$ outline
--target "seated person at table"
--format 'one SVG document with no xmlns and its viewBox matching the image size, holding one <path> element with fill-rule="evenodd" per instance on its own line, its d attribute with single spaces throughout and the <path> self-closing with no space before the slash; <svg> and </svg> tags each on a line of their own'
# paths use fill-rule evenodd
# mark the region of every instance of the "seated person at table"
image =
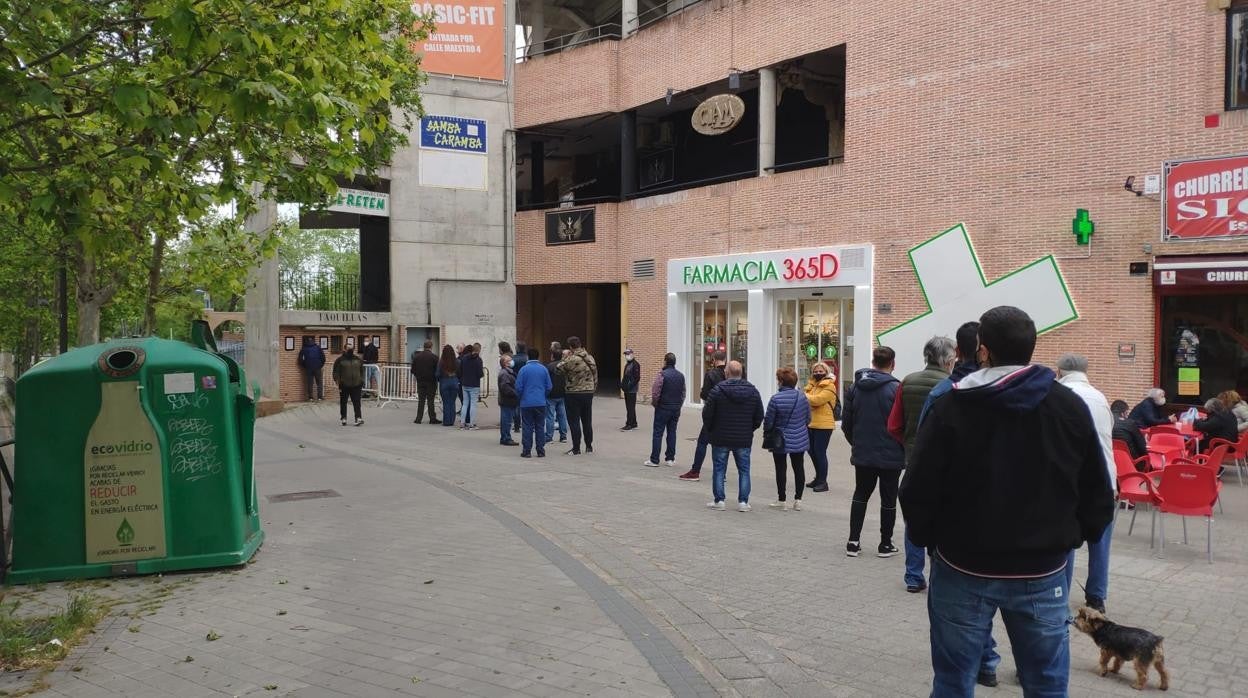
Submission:
<svg viewBox="0 0 1248 698">
<path fill-rule="evenodd" d="M 1238 439 L 1237 425 L 1235 416 L 1220 399 L 1214 398 L 1207 401 L 1204 406 L 1208 416 L 1204 419 L 1199 419 L 1193 422 L 1193 428 L 1204 434 L 1201 447 L 1202 452 L 1207 452 L 1213 439 L 1223 439 L 1233 442 Z"/>
<path fill-rule="evenodd" d="M 1111 405 L 1111 409 L 1114 419 L 1112 430 L 1112 436 L 1113 440 L 1125 443 L 1133 461 L 1148 455 L 1146 442 L 1138 424 L 1127 416 L 1128 404 L 1122 400 L 1115 400 Z M 1137 470 L 1142 470 L 1142 466 L 1137 464 Z"/>
<path fill-rule="evenodd" d="M 1233 390 L 1228 390 L 1218 395 L 1217 398 L 1232 411 L 1236 418 L 1237 424 L 1237 430 L 1240 434 L 1248 430 L 1248 403 L 1245 402 L 1237 391 Z"/>
<path fill-rule="evenodd" d="M 1163 389 L 1153 388 L 1148 391 L 1147 396 L 1131 410 L 1130 417 L 1143 429 L 1172 422 L 1174 417 L 1167 417 L 1162 413 L 1161 406 L 1165 404 L 1167 398 Z"/>
</svg>

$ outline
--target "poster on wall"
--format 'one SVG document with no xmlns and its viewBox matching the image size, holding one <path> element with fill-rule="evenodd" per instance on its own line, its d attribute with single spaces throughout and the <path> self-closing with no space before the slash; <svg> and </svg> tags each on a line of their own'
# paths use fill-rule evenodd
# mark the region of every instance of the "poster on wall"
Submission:
<svg viewBox="0 0 1248 698">
<path fill-rule="evenodd" d="M 1163 240 L 1193 240 L 1234 237 L 1248 237 L 1248 155 L 1169 162 L 1164 163 L 1163 207 Z"/>
<path fill-rule="evenodd" d="M 502 81 L 505 76 L 505 39 L 506 15 L 503 0 L 477 0 L 470 4 L 415 2 L 412 8 L 418 13 L 432 17 L 437 29 L 424 41 L 413 43 L 412 50 L 423 55 L 421 67 L 429 73 Z"/>
<path fill-rule="evenodd" d="M 591 243 L 595 241 L 595 233 L 594 208 L 585 208 L 581 209 L 564 209 L 554 212 L 547 212 L 545 220 L 546 246 L 585 243 Z"/>
</svg>

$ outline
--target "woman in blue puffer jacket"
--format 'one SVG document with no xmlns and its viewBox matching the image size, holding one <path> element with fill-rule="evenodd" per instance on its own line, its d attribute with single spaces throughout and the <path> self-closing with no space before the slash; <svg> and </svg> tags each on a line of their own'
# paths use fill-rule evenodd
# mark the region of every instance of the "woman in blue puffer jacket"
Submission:
<svg viewBox="0 0 1248 698">
<path fill-rule="evenodd" d="M 771 397 L 764 418 L 764 433 L 773 428 L 779 429 L 784 435 L 783 449 L 773 450 L 773 455 L 778 493 L 778 500 L 768 506 L 781 510 L 786 508 L 786 453 L 793 470 L 795 487 L 792 510 L 799 511 L 805 482 L 804 467 L 804 454 L 809 448 L 809 433 L 807 427 L 811 418 L 810 404 L 804 393 L 795 388 L 798 378 L 796 372 L 791 368 L 786 367 L 778 370 L 776 376 L 779 386 L 778 392 Z"/>
</svg>

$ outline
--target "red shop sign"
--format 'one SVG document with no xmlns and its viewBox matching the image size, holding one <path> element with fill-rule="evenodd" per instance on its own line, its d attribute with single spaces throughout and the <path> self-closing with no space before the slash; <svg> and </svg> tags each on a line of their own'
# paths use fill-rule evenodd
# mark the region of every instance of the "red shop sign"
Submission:
<svg viewBox="0 0 1248 698">
<path fill-rule="evenodd" d="M 1164 166 L 1163 200 L 1164 222 L 1163 240 L 1178 239 L 1201 239 L 1248 236 L 1248 156 L 1232 156 L 1197 160 L 1167 162 Z"/>
</svg>

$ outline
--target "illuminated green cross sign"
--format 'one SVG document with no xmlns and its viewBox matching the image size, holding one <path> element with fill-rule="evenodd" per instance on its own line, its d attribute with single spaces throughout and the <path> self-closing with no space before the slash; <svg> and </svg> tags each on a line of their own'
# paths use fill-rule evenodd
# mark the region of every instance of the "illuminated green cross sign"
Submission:
<svg viewBox="0 0 1248 698">
<path fill-rule="evenodd" d="M 1082 245 L 1087 245 L 1095 231 L 1095 224 L 1090 218 L 1088 210 L 1084 209 L 1076 209 L 1076 216 L 1072 221 L 1072 231 L 1076 237 L 1077 244 Z"/>
</svg>

